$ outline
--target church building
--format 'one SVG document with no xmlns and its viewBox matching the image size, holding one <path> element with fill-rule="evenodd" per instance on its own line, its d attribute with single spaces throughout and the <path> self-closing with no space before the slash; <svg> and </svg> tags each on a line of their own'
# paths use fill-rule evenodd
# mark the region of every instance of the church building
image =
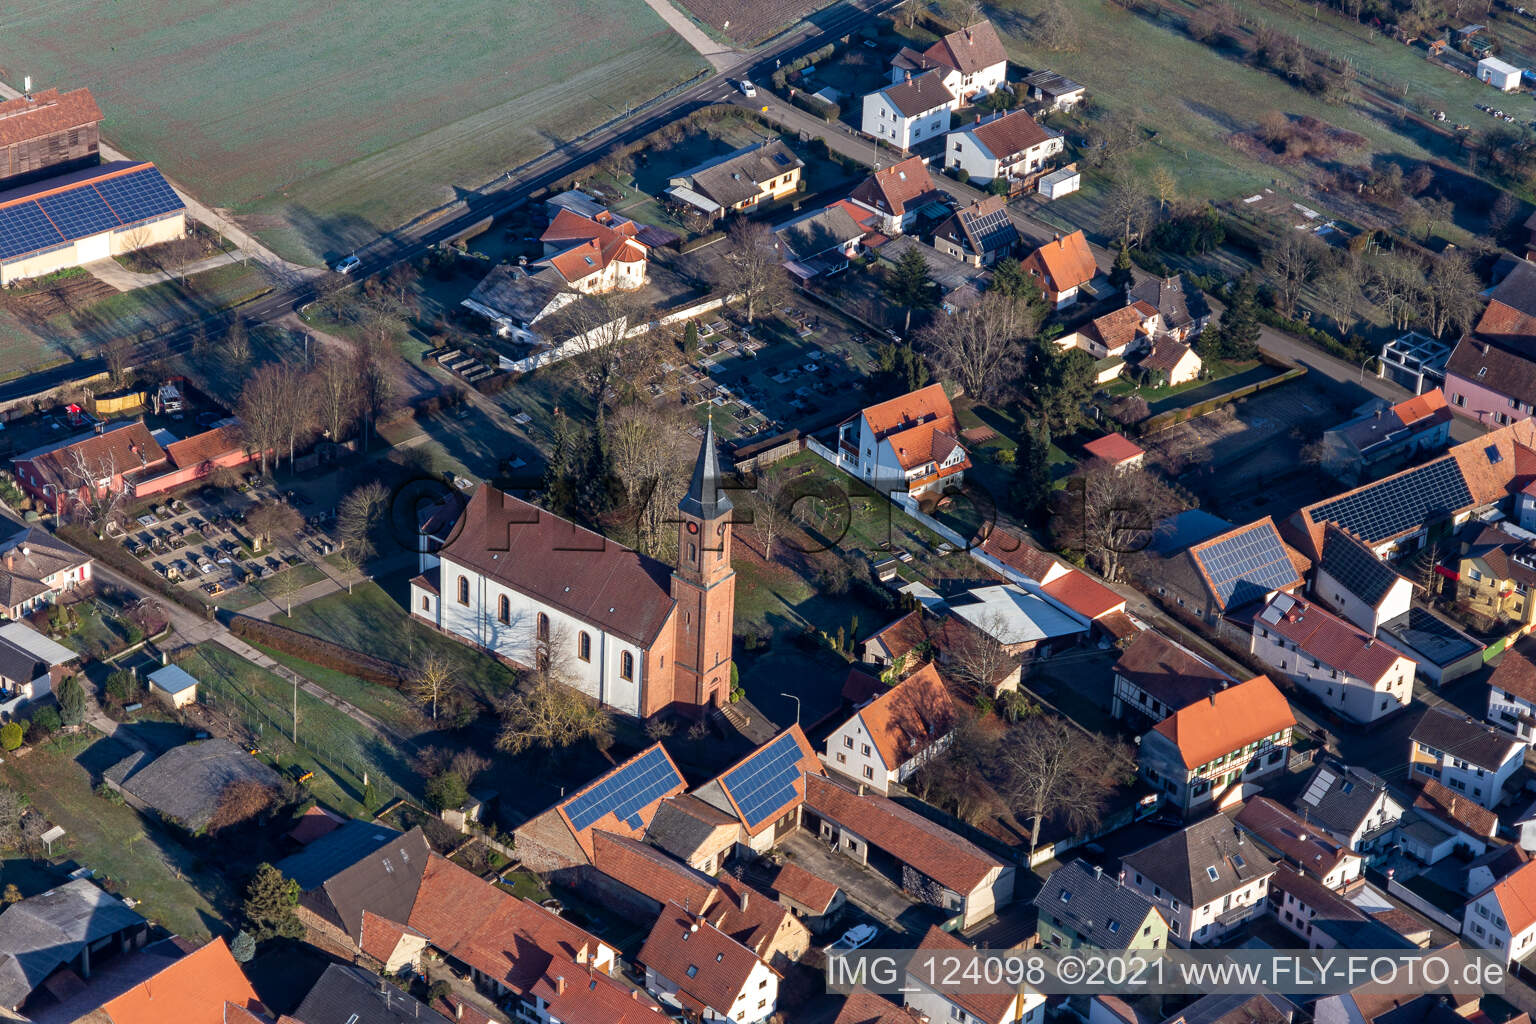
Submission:
<svg viewBox="0 0 1536 1024">
<path fill-rule="evenodd" d="M 487 485 L 481 485 L 453 523 L 428 521 L 423 531 L 422 573 L 411 582 L 411 610 L 414 617 L 512 664 L 532 668 L 548 657 L 561 659 L 564 678 L 614 711 L 643 718 L 667 711 L 698 716 L 729 701 L 735 578 L 731 565 L 732 503 L 722 488 L 713 428 L 707 428 L 688 489 L 678 508 L 678 565 L 674 568 Z"/>
</svg>

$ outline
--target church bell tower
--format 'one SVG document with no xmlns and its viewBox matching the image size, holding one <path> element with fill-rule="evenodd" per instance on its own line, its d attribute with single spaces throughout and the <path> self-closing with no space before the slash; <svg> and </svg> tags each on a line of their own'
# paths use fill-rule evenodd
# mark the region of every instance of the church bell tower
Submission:
<svg viewBox="0 0 1536 1024">
<path fill-rule="evenodd" d="M 680 517 L 677 567 L 672 574 L 671 591 L 677 606 L 673 700 L 679 704 L 693 704 L 702 710 L 723 705 L 729 700 L 734 612 L 734 572 L 731 566 L 732 503 L 722 487 L 712 421 L 706 429 L 687 493 L 679 504 Z"/>
</svg>

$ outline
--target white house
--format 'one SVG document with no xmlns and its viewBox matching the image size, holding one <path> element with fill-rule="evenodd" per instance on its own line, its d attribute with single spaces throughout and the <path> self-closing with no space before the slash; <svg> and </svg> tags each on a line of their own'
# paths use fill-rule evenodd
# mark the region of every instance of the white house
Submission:
<svg viewBox="0 0 1536 1024">
<path fill-rule="evenodd" d="M 942 971 L 930 971 L 929 966 L 938 967 L 945 963 L 945 958 L 972 953 L 973 948 L 956 935 L 931 926 L 909 964 L 902 992 L 905 1006 L 932 1022 L 955 1022 L 959 1024 L 1043 1024 L 1046 997 L 1034 991 L 1005 991 L 1000 986 L 970 985 L 947 986 L 935 982 L 943 977 Z"/>
<path fill-rule="evenodd" d="M 1494 57 L 1490 56 L 1479 61 L 1477 65 L 1477 76 L 1479 80 L 1504 92 L 1517 91 L 1520 87 L 1522 73 L 1520 69 Z"/>
<path fill-rule="evenodd" d="M 1122 863 L 1126 883 L 1153 900 L 1162 910 L 1169 923 L 1170 943 L 1183 947 L 1214 942 L 1263 912 L 1276 865 L 1224 815 L 1215 814 L 1123 857 Z"/>
<path fill-rule="evenodd" d="M 722 1021 L 731 1024 L 757 1024 L 773 1015 L 777 1001 L 778 973 L 754 952 L 687 909 L 671 903 L 657 919 L 642 948 L 639 960 L 645 965 L 645 988 L 659 999 L 690 1007 L 702 1022 Z"/>
<path fill-rule="evenodd" d="M 951 132 L 946 137 L 944 167 L 965 171 L 972 182 L 984 184 L 998 178 L 1026 177 L 1042 170 L 1046 160 L 1062 152 L 1064 144 L 1060 133 L 1041 126 L 1024 110 L 1000 113 L 983 121 Z"/>
<path fill-rule="evenodd" d="M 1508 963 L 1530 957 L 1536 942 L 1536 860 L 1526 864 L 1472 899 L 1466 906 L 1463 915 L 1462 936 Z"/>
<path fill-rule="evenodd" d="M 851 191 L 849 198 L 853 204 L 878 215 L 877 227 L 884 235 L 895 236 L 911 227 L 921 209 L 941 197 L 922 157 L 912 156 L 885 168 L 875 170 Z"/>
<path fill-rule="evenodd" d="M 1523 762 L 1525 745 L 1505 732 L 1470 719 L 1450 708 L 1437 707 L 1428 709 L 1410 734 L 1409 762 L 1413 781 L 1436 780 L 1453 792 L 1469 797 L 1485 808 L 1494 809 L 1504 797 L 1504 786 Z"/>
<path fill-rule="evenodd" d="M 911 76 L 934 70 L 938 71 L 945 86 L 953 96 L 952 106 L 957 109 L 1006 86 L 1007 54 L 1000 38 L 989 21 L 983 20 L 946 35 L 922 52 L 904 46 L 891 61 L 891 82 L 896 84 Z"/>
<path fill-rule="evenodd" d="M 1413 584 L 1397 573 L 1368 547 L 1348 533 L 1330 524 L 1325 529 L 1322 552 L 1310 590 L 1317 601 L 1373 637 L 1381 625 L 1408 613 L 1413 592 Z"/>
<path fill-rule="evenodd" d="M 882 492 L 916 497 L 959 485 L 971 463 L 959 437 L 958 423 L 941 384 L 935 384 L 865 409 L 838 427 L 838 456 L 851 462 L 850 472 Z"/>
<path fill-rule="evenodd" d="M 941 72 L 934 69 L 864 96 L 861 127 L 863 131 L 904 151 L 921 142 L 946 133 L 950 129 L 954 97 L 944 85 Z"/>
<path fill-rule="evenodd" d="M 67 672 L 66 667 L 77 661 L 79 655 L 39 633 L 24 622 L 0 622 L 0 711 L 10 712 L 25 702 L 45 698 L 52 692 L 54 679 L 63 677 Z"/>
<path fill-rule="evenodd" d="M 1234 820 L 1272 856 L 1291 865 L 1330 889 L 1341 890 L 1364 874 L 1364 860 L 1358 853 L 1336 841 L 1284 806 L 1265 797 L 1256 797 L 1245 802 Z"/>
<path fill-rule="evenodd" d="M 827 738 L 822 761 L 827 768 L 887 796 L 892 785 L 907 781 L 922 765 L 948 747 L 955 721 L 955 710 L 948 690 L 931 661 L 859 709 Z"/>
<path fill-rule="evenodd" d="M 1365 769 L 1330 760 L 1317 766 L 1292 805 L 1310 823 L 1326 832 L 1344 845 L 1367 854 L 1385 847 L 1404 812 L 1404 807 L 1394 799 L 1384 780 Z"/>
<path fill-rule="evenodd" d="M 1264 664 L 1280 672 L 1331 709 L 1356 722 L 1369 723 L 1407 706 L 1411 701 L 1415 662 L 1339 617 L 1285 592 L 1276 592 L 1254 620 L 1249 650 Z"/>
<path fill-rule="evenodd" d="M 1536 665 L 1531 659 L 1533 641 L 1525 639 L 1507 648 L 1499 664 L 1489 678 L 1489 701 L 1486 719 L 1501 729 L 1511 732 L 1527 746 L 1536 746 Z"/>
</svg>

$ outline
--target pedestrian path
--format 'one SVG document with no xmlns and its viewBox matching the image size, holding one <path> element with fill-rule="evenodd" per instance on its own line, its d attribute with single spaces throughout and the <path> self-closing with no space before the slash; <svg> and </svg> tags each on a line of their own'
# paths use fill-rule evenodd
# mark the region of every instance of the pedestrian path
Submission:
<svg viewBox="0 0 1536 1024">
<path fill-rule="evenodd" d="M 121 293 L 152 285 L 177 281 L 195 274 L 239 261 L 241 257 L 236 253 L 223 252 L 191 263 L 177 273 L 165 270 L 146 272 L 131 271 L 112 259 L 99 260 L 83 265 L 85 269 L 98 279 L 111 286 Z"/>
<path fill-rule="evenodd" d="M 716 42 L 684 13 L 665 0 L 646 0 L 647 4 L 680 36 L 711 64 L 717 72 L 723 71 L 739 62 L 741 55 L 726 45 Z"/>
</svg>

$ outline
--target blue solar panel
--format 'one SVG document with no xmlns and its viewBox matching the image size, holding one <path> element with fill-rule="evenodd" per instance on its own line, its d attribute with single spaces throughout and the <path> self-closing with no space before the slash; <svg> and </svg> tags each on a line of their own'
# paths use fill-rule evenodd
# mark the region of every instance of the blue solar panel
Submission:
<svg viewBox="0 0 1536 1024">
<path fill-rule="evenodd" d="M 1454 458 L 1446 457 L 1379 482 L 1361 490 L 1313 507 L 1310 514 L 1314 523 L 1334 522 L 1372 544 L 1389 539 L 1473 506 L 1474 502 L 1460 467 Z"/>
<path fill-rule="evenodd" d="M 1212 543 L 1192 553 L 1211 581 L 1224 610 L 1238 608 L 1297 581 L 1298 574 L 1278 534 L 1271 524 L 1263 522 L 1243 532 Z"/>
<path fill-rule="evenodd" d="M 610 812 L 636 830 L 643 824 L 639 813 L 644 807 L 685 784 L 659 745 L 599 780 L 588 789 L 569 799 L 563 807 L 576 831 L 583 831 Z"/>
<path fill-rule="evenodd" d="M 783 810 L 796 796 L 795 784 L 803 775 L 798 763 L 802 754 L 796 735 L 788 731 L 752 755 L 743 763 L 725 775 L 721 781 L 741 811 L 748 828 L 753 828 Z"/>
<path fill-rule="evenodd" d="M 18 200 L 0 208 L 0 260 L 7 260 L 142 221 L 182 211 L 185 206 L 155 167 L 146 168 L 101 181 L 83 180 L 50 195 Z"/>
<path fill-rule="evenodd" d="M 79 238 L 97 234 L 120 227 L 120 222 L 99 194 L 93 188 L 79 188 L 40 198 L 36 202 L 65 238 Z"/>
</svg>

